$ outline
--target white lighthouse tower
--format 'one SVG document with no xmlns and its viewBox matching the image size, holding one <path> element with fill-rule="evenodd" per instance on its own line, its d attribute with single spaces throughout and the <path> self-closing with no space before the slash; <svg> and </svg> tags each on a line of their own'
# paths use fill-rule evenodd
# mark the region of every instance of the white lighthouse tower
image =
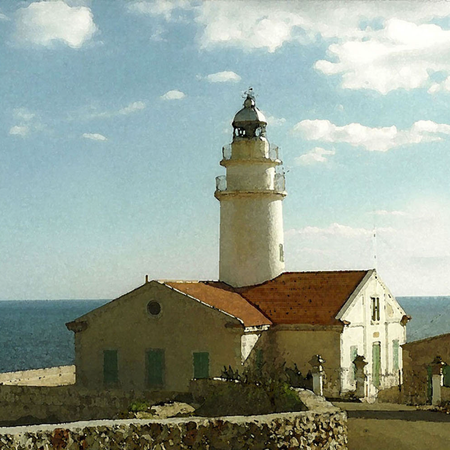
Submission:
<svg viewBox="0 0 450 450">
<path fill-rule="evenodd" d="M 278 148 L 270 145 L 266 138 L 266 128 L 267 122 L 263 114 L 256 108 L 253 93 L 249 91 L 244 102 L 244 107 L 235 116 L 233 122 L 233 140 L 231 144 L 223 148 L 223 158 L 220 164 L 226 168 L 226 175 L 217 177 L 215 196 L 220 202 L 220 247 L 219 280 L 236 287 L 255 285 L 274 278 L 284 271 L 284 247 L 282 209 L 282 201 L 286 195 L 284 173 L 276 171 L 282 163 L 278 158 Z"/>
</svg>

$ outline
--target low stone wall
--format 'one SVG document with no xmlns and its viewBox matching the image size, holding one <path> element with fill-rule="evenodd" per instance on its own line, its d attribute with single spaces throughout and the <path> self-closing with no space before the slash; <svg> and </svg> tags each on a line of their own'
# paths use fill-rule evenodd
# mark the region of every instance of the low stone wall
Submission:
<svg viewBox="0 0 450 450">
<path fill-rule="evenodd" d="M 12 372 L 0 373 L 0 385 L 17 385 L 40 386 L 55 386 L 70 385 L 75 383 L 75 365 L 69 366 L 60 366 L 48 368 Z"/>
<path fill-rule="evenodd" d="M 254 450 L 303 448 L 313 450 L 347 450 L 347 414 L 334 408 L 332 412 L 320 413 L 312 411 L 295 413 L 284 413 L 259 416 L 249 416 L 213 418 L 208 419 L 195 417 L 179 419 L 153 420 L 130 420 L 82 422 L 60 425 L 56 428 L 51 426 L 40 426 L 5 428 L 0 428 L 0 450 L 51 449 L 62 449 L 79 450 L 94 449 L 98 450 L 133 449 L 153 450 L 174 449 Z"/>
<path fill-rule="evenodd" d="M 137 392 L 124 392 L 120 390 L 113 390 L 93 391 L 79 388 L 75 385 L 51 387 L 40 386 L 0 385 L 0 426 L 69 422 L 83 420 L 106 419 L 114 418 L 120 413 L 126 411 L 132 402 L 138 400 L 153 404 L 166 400 L 175 399 L 178 393 L 153 391 Z"/>
</svg>

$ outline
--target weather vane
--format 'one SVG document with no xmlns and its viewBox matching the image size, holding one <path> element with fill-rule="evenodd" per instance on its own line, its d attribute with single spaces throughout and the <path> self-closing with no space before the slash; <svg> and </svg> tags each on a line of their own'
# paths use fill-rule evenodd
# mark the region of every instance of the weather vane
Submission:
<svg viewBox="0 0 450 450">
<path fill-rule="evenodd" d="M 244 92 L 243 97 L 244 98 L 249 98 L 253 100 L 255 100 L 256 95 L 255 94 L 252 87 L 248 87 L 250 88 L 248 90 Z"/>
</svg>

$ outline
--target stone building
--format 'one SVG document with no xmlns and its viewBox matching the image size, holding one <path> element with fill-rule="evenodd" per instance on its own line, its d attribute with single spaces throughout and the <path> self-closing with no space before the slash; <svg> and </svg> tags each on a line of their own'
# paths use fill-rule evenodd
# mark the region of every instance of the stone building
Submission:
<svg viewBox="0 0 450 450">
<path fill-rule="evenodd" d="M 379 389 L 399 384 L 402 367 L 401 345 L 405 343 L 405 313 L 374 270 L 322 272 L 284 272 L 284 254 L 282 202 L 286 194 L 277 147 L 271 146 L 266 137 L 266 118 L 256 107 L 253 95 L 249 92 L 242 108 L 233 119 L 233 140 L 230 146 L 224 147 L 221 165 L 226 168 L 226 175 L 217 178 L 215 196 L 220 202 L 220 250 L 219 281 L 188 282 L 182 281 L 152 281 L 68 324 L 68 328 L 75 332 L 77 385 L 93 389 L 115 386 L 125 389 L 159 389 L 169 391 L 187 391 L 190 379 L 220 376 L 224 366 L 242 370 L 242 366 L 260 360 L 269 363 L 296 365 L 304 375 L 312 367 L 308 364 L 313 355 L 321 355 L 325 362 L 325 395 L 336 397 L 356 388 L 353 361 L 358 354 L 366 358 L 367 396 L 374 396 Z"/>
<path fill-rule="evenodd" d="M 408 403 L 419 404 L 425 403 L 431 401 L 432 388 L 431 384 L 432 370 L 432 363 L 436 358 L 440 359 L 445 363 L 443 369 L 443 386 L 448 388 L 447 393 L 447 400 L 450 400 L 450 368 L 450 353 L 450 333 L 440 335 L 406 343 L 402 346 L 404 358 L 403 381 L 401 400 Z"/>
</svg>

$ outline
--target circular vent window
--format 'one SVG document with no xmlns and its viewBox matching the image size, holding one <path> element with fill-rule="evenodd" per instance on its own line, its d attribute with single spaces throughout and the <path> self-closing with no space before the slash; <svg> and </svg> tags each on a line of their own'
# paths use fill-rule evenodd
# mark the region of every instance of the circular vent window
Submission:
<svg viewBox="0 0 450 450">
<path fill-rule="evenodd" d="M 153 316 L 157 316 L 160 314 L 161 310 L 161 306 L 159 302 L 155 301 L 152 301 L 148 303 L 147 308 L 148 313 Z"/>
</svg>

